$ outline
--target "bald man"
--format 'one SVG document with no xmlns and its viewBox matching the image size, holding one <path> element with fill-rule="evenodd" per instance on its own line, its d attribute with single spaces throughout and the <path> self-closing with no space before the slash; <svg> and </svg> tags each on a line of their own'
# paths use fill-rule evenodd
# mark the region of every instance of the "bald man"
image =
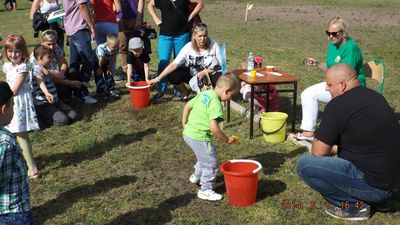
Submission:
<svg viewBox="0 0 400 225">
<path fill-rule="evenodd" d="M 331 204 L 324 211 L 332 217 L 350 220 L 367 220 L 371 214 L 371 205 L 375 210 L 383 211 L 389 198 L 400 188 L 400 126 L 393 111 L 383 96 L 374 91 L 361 86 L 356 76 L 356 72 L 346 64 L 337 64 L 329 69 L 326 74 L 326 89 L 331 94 L 332 99 L 325 108 L 320 126 L 317 130 L 315 138 L 312 144 L 312 155 L 300 158 L 296 168 L 298 174 L 310 187 L 317 191 Z M 329 157 L 336 153 L 338 157 Z"/>
</svg>

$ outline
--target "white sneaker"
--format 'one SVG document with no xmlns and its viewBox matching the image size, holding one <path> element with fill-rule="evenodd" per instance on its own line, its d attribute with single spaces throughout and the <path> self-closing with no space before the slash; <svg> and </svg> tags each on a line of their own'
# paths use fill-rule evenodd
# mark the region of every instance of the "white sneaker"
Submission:
<svg viewBox="0 0 400 225">
<path fill-rule="evenodd" d="M 199 198 L 205 200 L 213 201 L 217 201 L 221 200 L 223 196 L 220 194 L 214 192 L 213 190 L 209 189 L 204 191 L 199 190 L 197 195 L 198 197 Z"/>
<path fill-rule="evenodd" d="M 83 102 L 86 104 L 93 104 L 97 103 L 97 100 L 88 95 L 83 97 L 82 98 Z"/>
<path fill-rule="evenodd" d="M 194 173 L 190 176 L 189 181 L 194 184 L 198 184 L 200 182 L 200 178 L 197 178 Z"/>
</svg>

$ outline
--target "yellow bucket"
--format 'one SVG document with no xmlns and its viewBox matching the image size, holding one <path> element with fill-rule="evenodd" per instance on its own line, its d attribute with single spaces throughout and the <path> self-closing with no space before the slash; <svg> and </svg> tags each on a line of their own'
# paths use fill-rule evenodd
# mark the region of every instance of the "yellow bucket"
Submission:
<svg viewBox="0 0 400 225">
<path fill-rule="evenodd" d="M 263 133 L 264 140 L 267 142 L 274 143 L 282 142 L 285 140 L 286 132 L 286 124 L 288 116 L 286 113 L 278 112 L 267 112 L 261 114 L 259 122 L 259 126 Z"/>
</svg>

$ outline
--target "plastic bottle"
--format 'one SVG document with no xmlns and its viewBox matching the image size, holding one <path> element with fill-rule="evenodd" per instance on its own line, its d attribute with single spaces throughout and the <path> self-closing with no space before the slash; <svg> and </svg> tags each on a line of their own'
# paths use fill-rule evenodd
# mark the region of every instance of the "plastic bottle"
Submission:
<svg viewBox="0 0 400 225">
<path fill-rule="evenodd" d="M 249 71 L 254 70 L 254 57 L 252 52 L 249 52 L 249 54 L 247 60 L 247 70 Z"/>
</svg>

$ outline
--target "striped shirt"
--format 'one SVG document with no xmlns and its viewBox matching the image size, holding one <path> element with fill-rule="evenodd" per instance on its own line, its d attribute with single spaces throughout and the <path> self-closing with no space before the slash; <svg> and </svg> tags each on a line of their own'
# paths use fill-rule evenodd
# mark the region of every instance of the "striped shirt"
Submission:
<svg viewBox="0 0 400 225">
<path fill-rule="evenodd" d="M 35 81 L 37 76 L 41 76 L 43 80 L 47 89 L 48 89 L 49 93 L 53 95 L 54 99 L 54 103 L 58 103 L 58 97 L 56 88 L 55 84 L 50 76 L 47 76 L 42 73 L 41 68 L 39 65 L 34 65 L 32 69 L 33 76 L 32 76 Z M 32 84 L 33 87 L 32 94 L 34 98 L 34 105 L 42 105 L 47 104 L 49 103 L 46 98 L 45 94 L 43 92 L 40 88 L 37 82 L 33 81 Z"/>
<path fill-rule="evenodd" d="M 24 159 L 22 155 L 22 150 L 16 145 L 16 136 L 3 127 L 0 127 L 0 215 L 11 213 L 17 213 L 29 211 L 31 209 L 29 197 L 29 187 L 27 173 L 27 167 Z"/>
</svg>

